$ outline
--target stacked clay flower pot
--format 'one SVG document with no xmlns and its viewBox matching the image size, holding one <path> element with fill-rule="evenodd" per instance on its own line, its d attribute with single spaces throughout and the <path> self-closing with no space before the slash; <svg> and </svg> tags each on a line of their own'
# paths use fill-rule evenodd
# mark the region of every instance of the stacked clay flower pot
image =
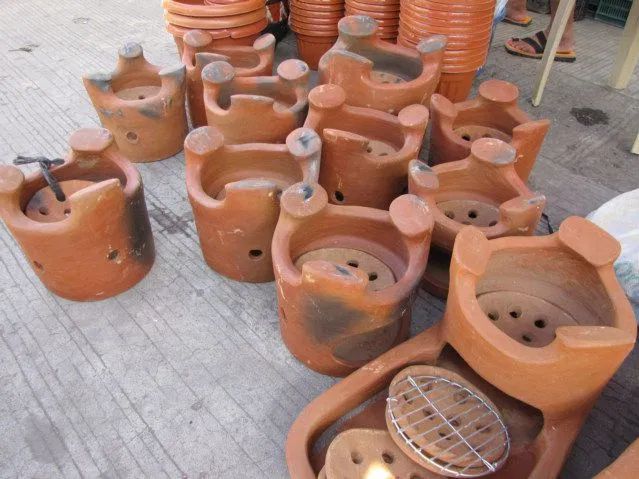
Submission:
<svg viewBox="0 0 639 479">
<path fill-rule="evenodd" d="M 433 34 L 445 34 L 448 40 L 443 63 L 441 80 L 437 91 L 454 102 L 465 100 L 469 92 L 477 70 L 484 65 L 490 42 L 495 5 L 495 0 L 454 0 L 450 1 L 436 0 L 401 0 L 401 7 L 398 42 L 406 46 L 415 46 L 420 40 Z"/>
<path fill-rule="evenodd" d="M 375 19 L 379 25 L 376 34 L 379 38 L 394 43 L 397 37 L 399 25 L 400 9 L 400 0 L 346 0 L 345 5 L 345 11 L 346 15 L 366 15 Z"/>
<path fill-rule="evenodd" d="M 176 44 L 181 56 L 183 45 L 182 38 L 187 31 L 194 29 L 199 29 L 207 32 L 221 45 L 251 45 L 254 41 L 268 25 L 264 0 L 163 0 L 167 29 L 174 37 Z"/>
<path fill-rule="evenodd" d="M 337 40 L 338 34 L 337 22 L 344 16 L 344 0 L 290 0 L 290 28 L 296 35 L 299 57 L 313 69 L 317 69 L 320 58 L 333 44 Z"/>
</svg>

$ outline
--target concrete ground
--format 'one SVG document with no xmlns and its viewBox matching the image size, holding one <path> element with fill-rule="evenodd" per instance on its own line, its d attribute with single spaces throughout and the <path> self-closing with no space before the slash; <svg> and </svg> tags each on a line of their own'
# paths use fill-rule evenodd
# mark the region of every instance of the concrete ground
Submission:
<svg viewBox="0 0 639 479">
<path fill-rule="evenodd" d="M 73 303 L 53 296 L 42 286 L 4 226 L 0 233 L 0 478 L 51 478 L 58 477 L 287 478 L 283 447 L 288 429 L 302 407 L 336 381 L 312 372 L 293 359 L 280 340 L 273 284 L 252 285 L 229 281 L 210 270 L 202 260 L 190 207 L 186 199 L 183 155 L 141 167 L 157 249 L 157 260 L 149 276 L 131 290 L 115 298 L 96 303 Z M 172 38 L 164 30 L 160 0 L 57 0 L 3 0 L 0 18 L 0 161 L 10 163 L 17 154 L 63 155 L 68 135 L 76 128 L 99 124 L 79 78 L 86 71 L 110 71 L 118 48 L 125 39 L 141 41 L 151 61 L 166 65 L 178 62 Z M 519 84 L 525 107 L 538 117 L 549 117 L 554 123 L 531 180 L 534 187 L 548 196 L 547 210 L 554 227 L 570 214 L 584 215 L 618 193 L 638 187 L 637 158 L 627 153 L 639 127 L 639 82 L 635 77 L 627 91 L 617 92 L 605 86 L 621 29 L 587 20 L 577 24 L 578 63 L 554 66 L 542 106 L 535 110 L 528 104 L 538 63 L 506 55 L 501 45 L 507 36 L 522 33 L 515 27 L 500 25 L 484 78 L 499 77 Z M 618 455 L 639 433 L 639 381 L 636 348 L 605 391 L 584 427 L 561 477 L 589 478 Z M 422 292 L 415 305 L 415 332 L 440 318 L 444 304 Z M 279 58 L 295 55 L 294 41 L 290 37 L 277 48 Z M 535 16 L 535 26 L 545 24 L 547 17 Z"/>
</svg>

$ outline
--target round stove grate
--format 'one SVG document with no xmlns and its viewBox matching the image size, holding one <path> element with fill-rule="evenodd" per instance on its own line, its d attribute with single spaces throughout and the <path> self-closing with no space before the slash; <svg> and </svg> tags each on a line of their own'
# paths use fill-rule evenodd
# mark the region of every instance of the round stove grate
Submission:
<svg viewBox="0 0 639 479">
<path fill-rule="evenodd" d="M 477 477 L 492 473 L 504 464 L 510 451 L 510 440 L 504 420 L 494 404 L 470 383 L 460 376 L 446 369 L 430 366 L 412 366 L 400 372 L 393 380 L 389 388 L 386 412 L 386 420 L 389 431 L 396 444 L 417 463 L 434 472 L 451 477 Z"/>
</svg>

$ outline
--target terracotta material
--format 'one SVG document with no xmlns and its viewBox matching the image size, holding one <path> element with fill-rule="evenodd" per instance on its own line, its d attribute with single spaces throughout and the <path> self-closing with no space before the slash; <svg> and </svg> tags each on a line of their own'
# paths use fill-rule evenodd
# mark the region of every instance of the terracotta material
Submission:
<svg viewBox="0 0 639 479">
<path fill-rule="evenodd" d="M 490 138 L 481 138 L 472 143 L 469 156 L 465 159 L 436 166 L 432 168 L 417 160 L 412 161 L 409 168 L 409 191 L 419 196 L 428 203 L 435 221 L 430 259 L 422 284 L 431 293 L 445 298 L 448 291 L 450 255 L 457 235 L 465 225 L 473 224 L 489 239 L 505 236 L 532 235 L 541 217 L 545 203 L 545 197 L 528 189 L 515 170 L 516 152 L 514 148 L 498 139 Z"/>
<path fill-rule="evenodd" d="M 271 258 L 271 241 L 279 213 L 279 194 L 289 186 L 300 181 L 316 182 L 318 177 L 321 145 L 319 137 L 313 130 L 301 128 L 289 133 L 285 145 L 263 144 L 226 145 L 222 134 L 213 127 L 202 127 L 191 132 L 185 142 L 186 172 L 187 188 L 194 215 L 203 254 L 209 266 L 223 275 L 241 281 L 260 282 L 273 281 L 273 268 Z"/>
<path fill-rule="evenodd" d="M 429 240 L 433 224 L 429 210 L 423 201 L 412 195 L 401 196 L 392 203 L 388 211 L 362 207 L 329 205 L 326 191 L 319 185 L 299 183 L 284 191 L 281 200 L 281 211 L 273 239 L 272 252 L 278 297 L 281 332 L 285 343 L 294 356 L 310 368 L 323 374 L 338 376 L 346 375 L 406 338 L 409 328 L 413 294 L 426 265 Z"/>
<path fill-rule="evenodd" d="M 235 69 L 227 62 L 215 61 L 205 66 L 202 73 L 202 78 L 204 85 L 204 100 L 208 124 L 217 127 L 223 134 L 227 144 L 260 142 L 271 143 L 283 142 L 291 131 L 302 125 L 308 102 L 309 78 L 310 74 L 308 66 L 300 60 L 290 59 L 281 63 L 278 67 L 276 76 L 240 77 L 235 74 Z"/>
<path fill-rule="evenodd" d="M 206 125 L 206 111 L 204 106 L 202 74 L 203 67 L 214 61 L 226 61 L 234 67 L 236 75 L 240 77 L 261 76 L 271 76 L 275 49 L 275 37 L 268 33 L 257 38 L 251 47 L 241 46 L 218 46 L 212 35 L 200 30 L 192 30 L 184 36 L 184 50 L 182 56 L 182 62 L 186 66 L 187 82 L 187 97 L 191 121 L 194 127 Z"/>
<path fill-rule="evenodd" d="M 207 33 L 213 36 L 216 46 L 251 46 L 256 39 L 260 36 L 262 31 L 268 26 L 268 20 L 265 18 L 257 22 L 244 26 L 224 29 L 208 30 L 203 30 Z M 180 57 L 183 55 L 183 36 L 193 29 L 166 24 L 167 31 L 173 35 Z"/>
<path fill-rule="evenodd" d="M 370 17 L 357 15 L 345 17 L 338 24 L 340 34 L 337 42 L 320 60 L 319 68 L 320 82 L 335 84 L 343 88 L 346 94 L 346 101 L 353 106 L 371 108 L 396 114 L 403 108 L 413 104 L 422 104 L 427 106 L 439 80 L 442 58 L 446 40 L 444 36 L 434 36 L 420 42 L 417 51 L 383 42 L 376 37 L 377 22 Z"/>
<path fill-rule="evenodd" d="M 163 8 L 168 12 L 175 14 L 193 17 L 207 18 L 208 17 L 226 17 L 251 12 L 264 7 L 264 0 L 248 0 L 228 2 L 217 2 L 210 3 L 200 0 L 163 0 Z"/>
<path fill-rule="evenodd" d="M 392 42 L 396 39 L 398 31 L 399 19 L 399 4 L 395 3 L 376 3 L 370 4 L 349 0 L 345 0 L 345 11 L 346 15 L 366 15 L 376 20 L 379 26 L 385 27 L 385 30 L 380 29 L 376 30 L 374 34 L 381 39 Z"/>
<path fill-rule="evenodd" d="M 72 134 L 69 140 L 71 150 L 62 166 L 53 167 L 50 171 L 65 195 L 58 199 L 39 171 L 26 177 L 17 167 L 5 165 L 0 166 L 0 214 L 7 227 L 19 244 L 28 262 L 45 286 L 55 294 L 68 299 L 80 301 L 101 300 L 118 294 L 130 288 L 142 279 L 153 265 L 155 253 L 153 239 L 145 202 L 141 177 L 136 169 L 119 151 L 110 132 L 104 129 L 81 129 Z"/>
<path fill-rule="evenodd" d="M 337 39 L 337 33 L 333 36 L 322 36 L 308 35 L 301 30 L 297 28 L 296 39 L 299 56 L 308 64 L 310 68 L 317 70 L 321 58 L 333 45 Z M 296 30 L 291 26 L 292 31 Z"/>
<path fill-rule="evenodd" d="M 510 237 L 488 240 L 480 230 L 470 226 L 460 231 L 455 245 L 451 270 L 451 287 L 443 320 L 431 328 L 388 352 L 332 387 L 307 406 L 293 424 L 287 438 L 286 455 L 291 478 L 308 479 L 316 477 L 324 462 L 323 451 L 314 460 L 310 456 L 318 437 L 360 405 L 364 408 L 341 423 L 336 432 L 328 432 L 321 438 L 328 441 L 338 432 L 356 427 L 384 429 L 385 390 L 396 373 L 409 365 L 422 364 L 436 365 L 456 373 L 485 393 L 503 415 L 511 441 L 511 452 L 505 466 L 490 477 L 542 479 L 557 477 L 581 426 L 600 393 L 635 344 L 637 328 L 631 306 L 615 276 L 613 264 L 620 251 L 620 245 L 605 232 L 586 220 L 570 216 L 554 235 L 540 237 Z M 382 396 L 363 405 L 380 391 Z"/>
<path fill-rule="evenodd" d="M 165 13 L 165 18 L 168 23 L 181 27 L 193 29 L 225 29 L 243 26 L 255 23 L 265 18 L 265 7 L 264 6 L 254 11 L 231 16 L 219 17 L 192 17 L 175 14 L 168 12 Z"/>
<path fill-rule="evenodd" d="M 428 109 L 422 105 L 417 104 L 404 107 L 397 116 L 368 108 L 352 107 L 346 103 L 346 94 L 340 86 L 330 84 L 314 87 L 309 96 L 310 109 L 304 125 L 318 132 L 323 142 L 320 184 L 327 190 L 331 203 L 365 206 L 387 210 L 393 200 L 405 191 L 407 186 L 407 167 L 409 162 L 418 155 L 428 120 Z"/>
<path fill-rule="evenodd" d="M 491 38 L 495 0 L 477 1 L 455 0 L 448 2 L 442 2 L 423 0 L 403 0 L 401 6 L 398 43 L 406 46 L 417 45 L 419 40 L 432 34 L 444 34 L 448 40 L 443 60 L 442 73 L 438 92 L 454 102 L 465 100 L 472 86 L 472 79 L 477 71 L 485 62 Z"/>
<path fill-rule="evenodd" d="M 393 441 L 387 431 L 372 429 L 351 429 L 340 434 L 333 440 L 328 449 L 326 456 L 325 477 L 329 479 L 347 478 L 378 478 L 382 479 L 399 478 L 405 479 L 426 478 L 430 473 L 407 457 Z"/>
<path fill-rule="evenodd" d="M 184 139 L 188 131 L 185 103 L 186 82 L 184 65 L 164 68 L 150 64 L 144 57 L 142 47 L 136 43 L 127 43 L 120 50 L 116 69 L 110 73 L 96 73 L 84 75 L 83 79 L 84 85 L 103 126 L 111 131 L 120 150 L 130 160 L 136 162 L 150 162 L 170 157 L 182 150 Z"/>
<path fill-rule="evenodd" d="M 639 469 L 639 439 L 636 439 L 622 454 L 622 455 L 605 469 L 598 474 L 594 479 L 636 479 Z"/>
<path fill-rule="evenodd" d="M 516 150 L 517 156 L 515 169 L 523 181 L 527 181 L 550 125 L 550 121 L 545 119 L 535 121 L 518 106 L 519 89 L 514 85 L 504 81 L 492 79 L 481 83 L 476 99 L 454 104 L 441 95 L 435 95 L 431 105 L 432 123 L 430 149 L 430 163 L 434 165 L 465 158 L 469 155 L 472 143 L 480 138 L 490 137 L 500 139 L 508 143 Z"/>
<path fill-rule="evenodd" d="M 319 0 L 290 0 L 291 12 L 289 21 L 291 30 L 296 33 L 296 38 L 299 57 L 308 64 L 310 68 L 316 70 L 320 59 L 331 47 L 337 38 L 337 23 L 344 13 L 344 0 L 331 0 L 327 1 Z"/>
</svg>

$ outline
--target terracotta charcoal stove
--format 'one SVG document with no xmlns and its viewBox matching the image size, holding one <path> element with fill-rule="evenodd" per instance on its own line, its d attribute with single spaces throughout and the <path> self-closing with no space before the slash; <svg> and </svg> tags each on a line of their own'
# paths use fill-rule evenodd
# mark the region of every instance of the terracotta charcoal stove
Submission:
<svg viewBox="0 0 639 479">
<path fill-rule="evenodd" d="M 118 151 L 111 133 L 104 129 L 81 129 L 72 134 L 69 141 L 71 151 L 63 165 L 51 169 L 47 175 L 53 178 L 51 188 L 40 171 L 26 177 L 14 166 L 0 166 L 0 215 L 21 247 L 31 266 L 46 287 L 59 296 L 78 301 L 101 300 L 118 294 L 133 286 L 145 276 L 153 265 L 155 254 L 153 239 L 145 202 L 141 177 L 133 165 Z"/>
<path fill-rule="evenodd" d="M 387 210 L 393 200 L 407 190 L 407 166 L 411 159 L 416 158 L 421 147 L 428 119 L 428 109 L 419 103 L 402 108 L 398 116 L 368 108 L 353 107 L 347 104 L 345 91 L 337 85 L 322 85 L 313 89 L 309 95 L 310 109 L 304 125 L 318 132 L 323 141 L 320 183 L 327 191 L 331 202 L 336 204 L 365 206 Z"/>
<path fill-rule="evenodd" d="M 83 79 L 85 87 L 103 126 L 111 131 L 119 148 L 128 159 L 135 162 L 146 162 L 160 160 L 174 155 L 183 149 L 183 142 L 188 130 L 185 103 L 185 66 L 163 68 L 150 64 L 144 57 L 142 47 L 136 43 L 127 43 L 119 51 L 119 59 L 115 70 L 111 73 L 96 73 L 85 75 Z"/>
<path fill-rule="evenodd" d="M 356 206 L 340 206 L 328 204 L 327 192 L 319 185 L 299 183 L 284 191 L 281 200 L 281 213 L 273 238 L 272 253 L 279 307 L 280 324 L 283 340 L 291 352 L 308 367 L 324 374 L 344 376 L 407 338 L 410 322 L 413 293 L 425 269 L 432 226 L 432 217 L 425 203 L 416 196 L 404 195 L 394 200 L 388 211 Z"/>
<path fill-rule="evenodd" d="M 235 73 L 238 77 L 270 76 L 272 72 L 275 49 L 275 37 L 269 33 L 259 37 L 254 41 L 252 46 L 228 45 L 220 45 L 216 42 L 211 34 L 201 30 L 191 30 L 183 36 L 184 47 L 182 57 L 182 63 L 186 66 L 187 78 L 187 98 L 192 125 L 196 128 L 207 124 L 206 113 L 203 96 L 202 70 L 206 65 L 215 61 L 225 61 L 233 66 Z"/>
<path fill-rule="evenodd" d="M 548 120 L 532 120 L 529 115 L 517 106 L 519 91 L 515 85 L 501 80 L 489 80 L 481 83 L 476 99 L 454 104 L 445 97 L 437 94 L 432 97 L 431 105 L 432 123 L 430 145 L 430 164 L 434 165 L 466 158 L 474 141 L 480 138 L 496 138 L 510 144 L 517 152 L 516 170 L 522 180 L 527 181 L 550 125 Z"/>
<path fill-rule="evenodd" d="M 444 36 L 435 35 L 420 42 L 416 50 L 392 44 L 378 38 L 376 34 L 378 27 L 377 22 L 368 16 L 358 15 L 345 17 L 339 21 L 339 39 L 321 59 L 319 65 L 320 83 L 339 85 L 345 90 L 347 103 L 352 106 L 372 108 L 397 115 L 403 108 L 413 104 L 422 104 L 427 106 L 438 84 L 446 40 Z"/>
<path fill-rule="evenodd" d="M 421 478 L 478 476 L 544 478 L 557 477 L 573 442 L 599 394 L 634 345 L 637 329 L 632 309 L 616 279 L 612 265 L 620 250 L 619 244 L 605 232 L 583 218 L 571 217 L 564 221 L 556 234 L 544 237 L 512 237 L 489 240 L 476 227 L 468 226 L 458 234 L 453 253 L 450 291 L 443 321 L 389 351 L 326 391 L 307 406 L 293 424 L 288 436 L 286 453 L 290 476 L 301 479 L 341 477 L 331 475 L 335 455 L 352 458 L 345 472 L 366 461 L 394 475 L 403 470 L 407 458 L 424 469 L 410 472 Z M 362 438 L 347 441 L 340 435 L 356 428 L 374 429 L 388 433 L 403 455 L 396 448 L 382 449 L 381 444 L 390 444 L 386 435 L 373 443 Z M 453 396 L 435 394 L 443 384 Z"/>
<path fill-rule="evenodd" d="M 321 142 L 314 130 L 300 128 L 289 134 L 284 145 L 272 144 L 261 144 L 225 145 L 225 139 L 219 130 L 211 126 L 197 129 L 190 133 L 185 143 L 187 189 L 194 214 L 203 254 L 209 266 L 221 274 L 240 281 L 261 282 L 274 280 L 271 256 L 271 242 L 279 214 L 279 199 L 282 191 L 292 184 L 302 181 L 317 182 L 319 170 Z"/>
<path fill-rule="evenodd" d="M 430 206 L 435 222 L 429 263 L 422 282 L 423 287 L 433 294 L 445 298 L 448 291 L 449 279 L 450 255 L 457 235 L 465 225 L 474 225 L 489 239 L 505 236 L 532 235 L 540 219 L 545 203 L 545 197 L 530 190 L 515 171 L 516 152 L 513 147 L 500 140 L 491 138 L 480 138 L 472 143 L 469 156 L 463 160 L 441 164 L 431 168 L 421 161 L 413 160 L 409 167 L 409 191 L 425 200 Z"/>
<path fill-rule="evenodd" d="M 228 143 L 247 143 L 260 142 L 283 143 L 290 132 L 303 124 L 308 104 L 309 77 L 310 71 L 304 62 L 290 58 L 278 66 L 276 76 L 240 77 L 236 75 L 235 69 L 230 63 L 217 61 L 209 64 L 203 69 L 202 78 L 204 85 L 204 102 L 209 125 L 216 126 L 223 134 Z"/>
</svg>

